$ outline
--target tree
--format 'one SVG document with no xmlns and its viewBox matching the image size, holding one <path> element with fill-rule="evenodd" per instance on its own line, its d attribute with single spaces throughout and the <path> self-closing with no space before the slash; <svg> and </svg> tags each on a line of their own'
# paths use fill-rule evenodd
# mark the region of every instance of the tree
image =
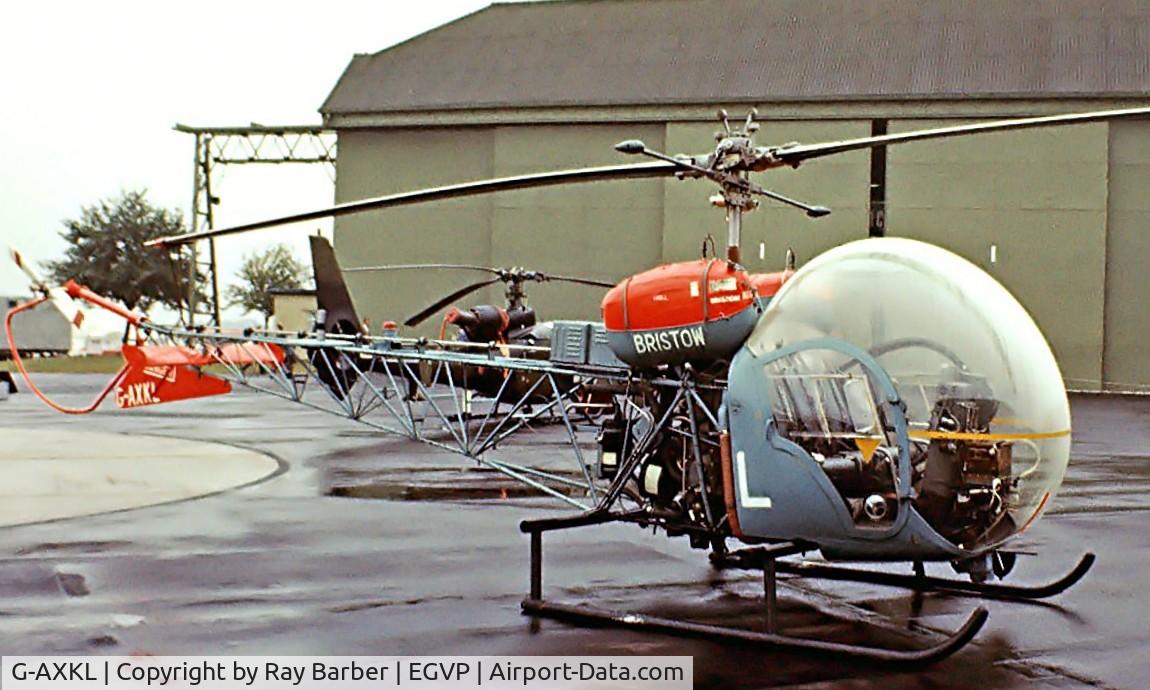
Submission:
<svg viewBox="0 0 1150 690">
<path fill-rule="evenodd" d="M 297 289 L 302 287 L 306 278 L 307 268 L 296 259 L 287 245 L 278 244 L 261 253 L 246 256 L 238 274 L 243 283 L 229 286 L 227 292 L 230 306 L 242 306 L 246 311 L 258 312 L 264 315 L 266 329 L 274 310 L 273 291 Z"/>
<path fill-rule="evenodd" d="M 153 305 L 160 304 L 179 310 L 187 301 L 186 281 L 189 271 L 189 260 L 184 254 L 174 255 L 166 251 L 144 246 L 148 240 L 184 232 L 183 218 L 179 211 L 154 207 L 145 198 L 145 190 L 123 191 L 118 199 L 104 199 L 91 206 L 82 207 L 80 218 L 63 220 L 65 228 L 60 234 L 70 244 L 62 260 L 48 264 L 48 270 L 58 283 L 73 279 L 98 293 L 118 300 L 130 309 L 147 312 Z"/>
</svg>

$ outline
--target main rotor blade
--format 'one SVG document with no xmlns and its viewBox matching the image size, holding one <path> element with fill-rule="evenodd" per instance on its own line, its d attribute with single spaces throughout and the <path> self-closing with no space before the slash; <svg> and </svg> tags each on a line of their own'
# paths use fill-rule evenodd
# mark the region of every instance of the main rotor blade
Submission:
<svg viewBox="0 0 1150 690">
<path fill-rule="evenodd" d="M 994 121 L 965 125 L 892 134 L 833 142 L 785 147 L 774 151 L 774 156 L 785 163 L 795 165 L 806 160 L 861 149 L 908 142 L 988 132 L 1005 131 L 1040 127 L 1094 122 L 1127 117 L 1150 116 L 1150 108 L 1129 109 L 1104 111 Z"/>
<path fill-rule="evenodd" d="M 599 287 L 613 288 L 617 284 L 609 282 L 592 279 L 545 274 L 544 277 L 545 282 L 552 281 L 559 281 Z"/>
<path fill-rule="evenodd" d="M 343 273 L 399 270 L 432 269 L 447 269 L 480 271 L 499 275 L 500 271 L 490 267 L 476 265 L 454 264 L 406 264 L 386 265 L 358 267 L 343 269 Z"/>
<path fill-rule="evenodd" d="M 498 275 L 504 280 L 510 280 L 509 276 L 513 273 L 513 269 L 498 269 L 485 266 L 465 264 L 433 263 L 426 264 L 401 264 L 370 266 L 342 269 L 344 273 L 363 272 L 381 272 L 399 270 L 442 269 L 478 271 Z M 580 284 L 599 287 L 614 287 L 616 283 L 584 278 L 538 273 L 539 279 L 544 282 L 556 281 Z"/>
<path fill-rule="evenodd" d="M 513 190 L 585 182 L 670 176 L 682 168 L 674 163 L 657 161 L 645 163 L 565 170 L 477 181 L 400 193 L 340 204 L 328 208 L 235 226 L 159 238 L 145 243 L 152 247 L 168 247 L 186 244 L 201 240 L 283 225 L 418 203 Z"/>
<path fill-rule="evenodd" d="M 429 317 L 444 307 L 473 292 L 486 286 L 502 280 L 499 277 L 492 279 L 471 284 L 452 293 L 441 299 L 408 319 L 404 323 L 405 326 L 412 327 L 417 326 Z"/>
</svg>

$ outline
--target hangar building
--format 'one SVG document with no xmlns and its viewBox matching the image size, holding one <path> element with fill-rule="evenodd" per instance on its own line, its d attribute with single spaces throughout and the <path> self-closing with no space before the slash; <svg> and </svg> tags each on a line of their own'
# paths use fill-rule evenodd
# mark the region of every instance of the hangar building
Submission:
<svg viewBox="0 0 1150 690">
<path fill-rule="evenodd" d="M 737 118 L 756 106 L 762 123 L 757 143 L 815 142 L 1000 118 L 1150 105 L 1150 3 L 1136 0 L 1005 2 L 998 0 L 878 0 L 845 4 L 834 0 L 570 0 L 497 4 L 375 54 L 355 56 L 321 108 L 326 125 L 338 131 L 337 202 L 416 188 L 567 167 L 633 162 L 611 148 L 621 139 L 640 138 L 655 150 L 702 154 L 712 148 L 718 106 Z M 917 143 L 823 159 L 758 176 L 760 184 L 835 211 L 820 221 L 768 202 L 746 218 L 743 253 L 751 270 L 779 268 L 788 246 L 803 260 L 840 243 L 877 234 L 923 239 L 955 251 L 994 274 L 1031 311 L 1051 342 L 1070 388 L 1150 386 L 1145 266 L 1150 262 L 1150 120 L 1131 120 Z M 708 183 L 670 179 L 604 183 L 511 192 L 342 218 L 336 225 L 336 250 L 345 267 L 432 261 L 518 267 L 613 280 L 663 262 L 695 257 L 707 232 L 723 238 L 723 213 L 708 206 Z M 482 274 L 439 271 L 415 276 L 401 272 L 348 274 L 354 296 L 372 323 L 405 317 Z M 547 318 L 596 317 L 601 291 L 578 287 L 537 284 L 528 300 Z M 498 285 L 467 304 L 502 301 Z"/>
</svg>

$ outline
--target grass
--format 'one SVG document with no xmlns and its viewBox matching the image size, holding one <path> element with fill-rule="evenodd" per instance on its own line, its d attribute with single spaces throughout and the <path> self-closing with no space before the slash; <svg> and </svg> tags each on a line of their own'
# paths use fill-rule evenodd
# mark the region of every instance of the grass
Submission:
<svg viewBox="0 0 1150 690">
<path fill-rule="evenodd" d="M 67 356 L 26 358 L 22 360 L 27 370 L 31 373 L 104 373 L 113 374 L 119 370 L 123 363 L 122 357 L 118 353 L 102 355 L 69 357 Z M 0 361 L 0 371 L 8 371 L 13 372 L 17 370 L 14 362 L 9 360 Z"/>
</svg>

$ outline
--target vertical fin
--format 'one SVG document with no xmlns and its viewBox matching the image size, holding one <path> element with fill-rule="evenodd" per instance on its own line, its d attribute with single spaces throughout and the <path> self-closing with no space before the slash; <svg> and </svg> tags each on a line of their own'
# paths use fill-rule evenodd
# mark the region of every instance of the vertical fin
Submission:
<svg viewBox="0 0 1150 690">
<path fill-rule="evenodd" d="M 314 235 L 309 238 L 312 258 L 316 291 L 317 307 L 327 312 L 323 330 L 334 333 L 351 334 L 360 332 L 362 323 L 357 314 L 332 245 L 322 236 Z"/>
</svg>

